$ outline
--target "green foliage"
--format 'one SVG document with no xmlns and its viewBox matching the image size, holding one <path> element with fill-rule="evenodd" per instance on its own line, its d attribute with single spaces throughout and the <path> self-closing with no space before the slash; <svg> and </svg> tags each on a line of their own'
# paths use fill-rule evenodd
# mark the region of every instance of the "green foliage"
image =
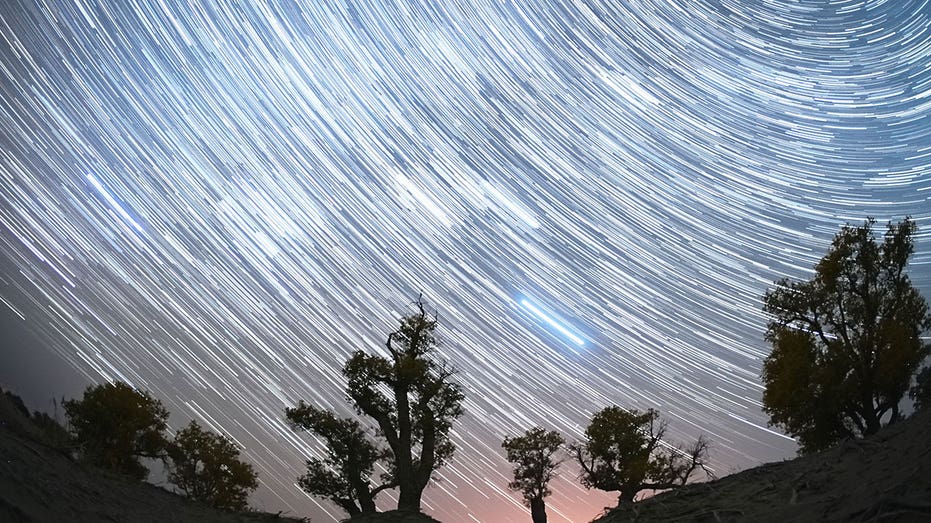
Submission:
<svg viewBox="0 0 931 523">
<path fill-rule="evenodd" d="M 167 453 L 170 460 L 168 481 L 174 484 L 189 498 L 218 508 L 241 511 L 247 508 L 247 496 L 258 486 L 257 475 L 252 466 L 239 460 L 240 451 L 233 441 L 226 437 L 201 428 L 197 422 L 192 420 L 188 426 L 178 431 L 173 440 L 167 447 Z"/>
<path fill-rule="evenodd" d="M 868 435 L 899 419 L 899 402 L 907 391 L 913 374 L 931 350 L 931 346 L 920 339 L 921 333 L 931 328 L 931 315 L 924 299 L 912 285 L 904 270 L 914 249 L 913 240 L 917 227 L 910 219 L 890 224 L 883 240 L 878 243 L 872 230 L 874 222 L 871 218 L 861 227 L 845 226 L 836 236 L 829 252 L 815 267 L 815 277 L 809 281 L 780 280 L 764 297 L 764 311 L 770 315 L 766 338 L 774 347 L 764 363 L 762 377 L 765 387 L 763 402 L 771 424 L 779 426 L 799 440 L 803 453 L 827 448 L 842 438 Z"/>
<path fill-rule="evenodd" d="M 916 384 L 910 389 L 909 394 L 910 398 L 914 401 L 915 410 L 922 410 L 931 405 L 931 367 L 924 367 L 916 377 Z"/>
<path fill-rule="evenodd" d="M 310 431 L 323 439 L 326 444 L 326 459 L 313 458 L 307 461 L 307 472 L 297 479 L 301 488 L 309 494 L 329 499 L 351 515 L 376 511 L 375 498 L 382 490 L 396 486 L 390 473 L 382 476 L 383 484 L 373 488 L 371 477 L 377 462 L 384 460 L 390 469 L 391 455 L 371 442 L 359 423 L 355 420 L 339 418 L 330 412 L 307 405 L 302 400 L 296 408 L 286 409 L 286 417 L 293 429 Z"/>
<path fill-rule="evenodd" d="M 358 412 L 374 419 L 391 452 L 395 478 L 399 488 L 399 509 L 419 511 L 422 492 L 431 479 L 433 471 L 443 465 L 452 455 L 455 448 L 449 437 L 452 422 L 462 414 L 463 393 L 458 385 L 450 381 L 452 370 L 434 358 L 437 319 L 425 312 L 423 303 L 419 299 L 416 303 L 419 312 L 401 319 L 399 329 L 389 334 L 386 344 L 388 357 L 356 351 L 342 370 L 348 381 L 348 394 Z"/>
<path fill-rule="evenodd" d="M 709 448 L 707 441 L 702 436 L 688 449 L 663 445 L 662 440 L 666 430 L 666 424 L 659 421 L 659 413 L 651 408 L 645 412 L 623 409 L 617 406 L 610 406 L 595 414 L 585 432 L 585 441 L 571 446 L 570 451 L 581 467 L 580 479 L 583 486 L 613 492 L 619 492 L 619 502 L 631 503 L 639 491 L 677 488 L 685 484 L 696 470 L 700 468 L 708 474 L 705 464 Z"/>
<path fill-rule="evenodd" d="M 521 492 L 526 505 L 532 509 L 533 522 L 538 523 L 546 522 L 544 499 L 552 493 L 547 484 L 555 475 L 560 461 L 554 459 L 554 455 L 565 443 L 564 439 L 557 431 L 548 431 L 537 426 L 526 431 L 522 436 L 505 438 L 502 444 L 508 461 L 514 464 L 514 480 L 507 485 L 512 490 Z"/>
<path fill-rule="evenodd" d="M 505 438 L 502 445 L 506 452 L 507 460 L 514 464 L 514 480 L 507 486 L 512 490 L 521 492 L 526 503 L 535 498 L 545 498 L 551 494 L 547 484 L 555 476 L 555 472 L 560 462 L 554 459 L 555 454 L 565 442 L 564 438 L 556 431 L 548 431 L 539 427 L 535 427 L 526 431 L 522 436 Z"/>
<path fill-rule="evenodd" d="M 168 413 L 157 399 L 122 382 L 114 382 L 86 388 L 82 400 L 69 400 L 63 404 L 82 458 L 93 465 L 141 479 L 147 477 L 148 471 L 138 458 L 162 458 L 167 444 L 163 432 L 166 428 Z"/>
</svg>

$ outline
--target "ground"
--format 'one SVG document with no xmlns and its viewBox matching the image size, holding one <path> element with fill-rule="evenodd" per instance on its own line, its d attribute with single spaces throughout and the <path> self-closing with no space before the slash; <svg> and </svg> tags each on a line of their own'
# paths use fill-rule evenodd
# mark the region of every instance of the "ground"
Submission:
<svg viewBox="0 0 931 523">
<path fill-rule="evenodd" d="M 931 521 L 931 409 L 884 430 L 869 439 L 846 442 L 832 449 L 786 462 L 768 464 L 725 477 L 713 482 L 696 484 L 649 498 L 624 511 L 617 508 L 594 523 L 661 522 L 720 522 L 739 521 L 762 522 L 895 521 Z"/>
<path fill-rule="evenodd" d="M 344 521 L 344 523 L 440 523 L 431 517 L 421 513 L 396 511 L 381 512 L 381 513 L 359 515 Z"/>
<path fill-rule="evenodd" d="M 794 460 L 760 466 L 710 482 L 691 485 L 641 501 L 628 510 L 613 509 L 595 523 L 660 522 L 726 522 L 731 521 L 770 522 L 843 521 L 890 522 L 931 521 L 931 409 L 887 429 L 869 439 L 846 442 L 833 449 Z M 219 511 L 191 501 L 156 486 L 133 481 L 76 463 L 66 452 L 45 444 L 41 434 L 0 394 L 0 522 L 76 521 L 87 522 L 253 522 L 296 521 L 270 514 Z M 424 514 L 390 512 L 353 518 L 349 523 L 438 523 Z"/>
<path fill-rule="evenodd" d="M 69 457 L 66 452 L 45 444 L 41 433 L 0 394 L 0 522 L 20 522 L 160 522 L 240 522 L 245 523 L 298 521 L 258 512 L 241 513 L 218 510 L 192 501 L 151 484 L 137 482 L 122 476 L 81 465 Z"/>
</svg>

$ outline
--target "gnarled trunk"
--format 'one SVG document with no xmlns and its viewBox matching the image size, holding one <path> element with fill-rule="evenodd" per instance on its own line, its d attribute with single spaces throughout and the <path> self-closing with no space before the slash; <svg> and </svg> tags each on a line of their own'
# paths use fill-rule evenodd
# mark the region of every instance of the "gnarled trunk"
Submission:
<svg viewBox="0 0 931 523">
<path fill-rule="evenodd" d="M 639 490 L 638 488 L 633 488 L 626 486 L 621 488 L 622 489 L 618 499 L 619 506 L 623 507 L 628 508 L 632 506 L 636 495 Z"/>
<path fill-rule="evenodd" d="M 374 501 L 374 497 L 370 495 L 361 495 L 359 501 L 361 509 L 361 513 L 373 513 L 378 512 Z"/>
<path fill-rule="evenodd" d="M 398 510 L 410 511 L 415 512 L 420 512 L 421 506 L 421 498 L 423 490 L 415 488 L 409 488 L 399 491 Z"/>
<path fill-rule="evenodd" d="M 547 519 L 544 500 L 543 498 L 532 498 L 530 501 L 530 505 L 532 520 L 533 523 L 546 523 Z"/>
</svg>

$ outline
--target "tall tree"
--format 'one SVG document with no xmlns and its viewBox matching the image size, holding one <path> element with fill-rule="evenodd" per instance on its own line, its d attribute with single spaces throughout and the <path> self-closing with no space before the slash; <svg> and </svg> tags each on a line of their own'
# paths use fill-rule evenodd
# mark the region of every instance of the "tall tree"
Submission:
<svg viewBox="0 0 931 523">
<path fill-rule="evenodd" d="M 398 510 L 419 511 L 423 491 L 431 479 L 434 470 L 442 466 L 453 454 L 455 447 L 449 437 L 452 422 L 462 414 L 463 394 L 459 385 L 451 382 L 452 370 L 435 357 L 437 317 L 426 312 L 421 298 L 416 301 L 418 312 L 401 319 L 399 328 L 388 335 L 386 343 L 387 356 L 366 354 L 363 350 L 355 352 L 342 370 L 348 380 L 348 394 L 358 412 L 375 420 L 392 453 L 395 479 L 399 489 Z"/>
<path fill-rule="evenodd" d="M 699 468 L 710 476 L 710 471 L 705 467 L 710 446 L 703 436 L 686 449 L 671 446 L 662 440 L 666 430 L 666 423 L 659 421 L 659 413 L 651 408 L 645 412 L 623 409 L 617 406 L 610 406 L 595 414 L 585 432 L 585 441 L 570 446 L 570 451 L 581 467 L 580 479 L 583 486 L 618 493 L 620 505 L 630 505 L 641 490 L 663 490 L 677 488 L 685 484 Z"/>
<path fill-rule="evenodd" d="M 512 490 L 521 492 L 525 503 L 530 508 L 533 523 L 547 523 L 544 498 L 551 494 L 548 484 L 555 475 L 560 461 L 554 459 L 555 454 L 566 441 L 557 431 L 548 431 L 537 426 L 526 431 L 522 436 L 505 438 L 502 445 L 506 452 L 507 460 L 514 464 L 514 480 L 507 486 Z"/>
<path fill-rule="evenodd" d="M 286 409 L 286 417 L 293 429 L 310 431 L 323 439 L 326 444 L 326 459 L 311 458 L 307 462 L 307 472 L 298 479 L 300 487 L 309 494 L 326 498 L 343 508 L 350 516 L 362 513 L 376 512 L 376 496 L 382 491 L 396 486 L 391 473 L 391 455 L 371 441 L 357 421 L 338 417 L 331 413 L 306 404 L 302 400 L 297 407 Z M 371 477 L 378 461 L 384 461 L 389 472 L 381 476 L 382 484 L 375 486 Z"/>
<path fill-rule="evenodd" d="M 118 381 L 86 388 L 82 399 L 65 401 L 63 405 L 82 458 L 94 465 L 142 479 L 148 475 L 148 469 L 140 462 L 140 458 L 164 458 L 167 441 L 163 434 L 167 424 L 168 413 L 161 403 L 147 392 L 138 390 L 122 382 Z"/>
<path fill-rule="evenodd" d="M 899 403 L 908 390 L 913 374 L 931 350 L 931 344 L 922 341 L 921 333 L 931 328 L 931 315 L 926 302 L 909 280 L 905 269 L 914 250 L 913 238 L 917 230 L 916 223 L 908 218 L 896 224 L 890 223 L 881 242 L 875 238 L 872 218 L 859 227 L 845 226 L 835 237 L 828 253 L 815 267 L 815 277 L 808 281 L 781 280 L 764 295 L 764 311 L 770 315 L 766 337 L 774 349 L 764 362 L 762 377 L 765 387 L 763 403 L 772 425 L 777 425 L 798 439 L 803 453 L 827 448 L 841 439 L 867 436 L 900 419 Z"/>
<path fill-rule="evenodd" d="M 248 507 L 247 496 L 258 486 L 257 475 L 252 466 L 239 459 L 240 450 L 233 441 L 226 437 L 201 428 L 193 419 L 188 426 L 178 431 L 173 440 L 167 447 L 167 454 L 170 459 L 168 481 L 177 486 L 187 497 L 219 508 L 233 510 L 244 510 Z"/>
</svg>

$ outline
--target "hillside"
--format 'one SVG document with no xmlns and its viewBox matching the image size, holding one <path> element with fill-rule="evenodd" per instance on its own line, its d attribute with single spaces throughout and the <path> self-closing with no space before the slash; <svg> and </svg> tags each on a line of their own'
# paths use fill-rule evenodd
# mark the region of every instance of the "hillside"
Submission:
<svg viewBox="0 0 931 523">
<path fill-rule="evenodd" d="M 834 449 L 786 462 L 763 465 L 707 483 L 696 484 L 644 500 L 631 511 L 614 510 L 592 523 L 663 522 L 708 522 L 751 521 L 755 523 L 793 521 L 931 521 L 931 410 L 916 416 L 863 441 L 848 442 Z M 233 513 L 211 509 L 152 485 L 133 482 L 122 477 L 80 465 L 61 452 L 41 442 L 42 434 L 0 394 L 0 522 L 76 521 L 178 522 L 249 522 L 298 521 L 262 513 Z M 359 523 L 429 522 L 434 520 L 422 515 L 388 513 L 355 519 Z"/>
<path fill-rule="evenodd" d="M 627 511 L 616 509 L 592 523 L 663 522 L 713 522 L 750 521 L 755 523 L 772 522 L 840 521 L 889 522 L 931 521 L 931 411 L 925 411 L 866 440 L 848 442 L 827 451 L 780 463 L 772 463 L 724 477 L 716 481 L 691 485 L 644 500 Z"/>
<path fill-rule="evenodd" d="M 264 513 L 237 513 L 218 510 L 192 501 L 151 484 L 135 482 L 124 477 L 78 464 L 68 457 L 65 453 L 43 443 L 42 433 L 10 403 L 4 395 L 0 393 L 0 521 L 5 522 L 153 522 L 240 522 L 245 523 L 299 521 Z"/>
</svg>

